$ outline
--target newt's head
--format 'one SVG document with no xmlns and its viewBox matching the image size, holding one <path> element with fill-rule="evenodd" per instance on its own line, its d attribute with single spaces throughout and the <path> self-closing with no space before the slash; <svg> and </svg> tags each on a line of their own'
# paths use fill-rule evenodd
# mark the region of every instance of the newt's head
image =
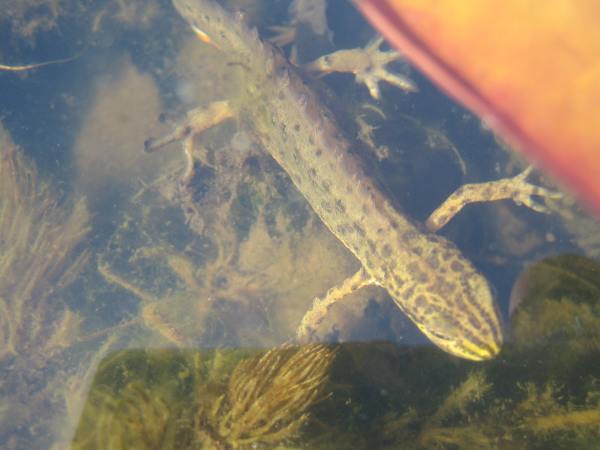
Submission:
<svg viewBox="0 0 600 450">
<path fill-rule="evenodd" d="M 435 344 L 444 350 L 456 356 L 477 361 L 490 359 L 496 356 L 500 351 L 503 340 L 502 322 L 497 307 L 496 302 L 486 279 L 478 273 L 474 272 L 464 278 L 454 290 L 452 294 L 445 294 L 445 306 L 438 310 L 425 308 L 418 326 Z M 443 293 L 434 291 L 428 295 L 432 297 Z"/>
<path fill-rule="evenodd" d="M 500 351 L 503 340 L 503 330 L 501 316 L 488 282 L 460 253 L 453 244 L 437 236 L 429 236 L 424 239 L 437 241 L 435 246 L 420 246 L 415 242 L 420 256 L 404 267 L 403 272 L 394 278 L 391 286 L 386 286 L 397 304 L 429 339 L 444 351 L 462 358 L 479 361 L 494 358 Z"/>
</svg>

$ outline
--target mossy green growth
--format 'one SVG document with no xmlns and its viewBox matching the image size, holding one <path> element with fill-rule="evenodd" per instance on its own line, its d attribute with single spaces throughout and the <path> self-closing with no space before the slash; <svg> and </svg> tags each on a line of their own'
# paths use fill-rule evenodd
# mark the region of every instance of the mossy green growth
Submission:
<svg viewBox="0 0 600 450">
<path fill-rule="evenodd" d="M 525 271 L 519 279 L 513 292 L 513 303 L 520 303 L 513 316 L 511 334 L 512 340 L 517 347 L 566 345 L 573 350 L 578 350 L 585 340 L 589 345 L 600 337 L 600 266 L 583 257 L 572 255 L 563 255 L 540 261 Z"/>
<path fill-rule="evenodd" d="M 168 446 L 162 448 L 183 448 L 192 444 L 192 436 L 190 432 L 192 420 L 191 411 L 181 407 L 192 397 L 194 374 L 190 367 L 194 357 L 188 352 L 164 350 L 134 350 L 130 351 L 120 351 L 107 356 L 99 366 L 76 432 L 71 449 L 119 449 L 124 448 L 147 449 L 155 448 L 159 441 Z"/>
<path fill-rule="evenodd" d="M 324 390 L 335 352 L 324 345 L 308 345 L 303 347 L 282 346 L 267 351 L 217 350 L 208 351 L 184 350 L 141 350 L 121 351 L 110 355 L 100 364 L 72 445 L 71 449 L 196 449 L 239 449 L 273 446 L 296 437 L 299 430 L 308 420 L 311 408 L 325 397 Z"/>
<path fill-rule="evenodd" d="M 265 352 L 233 350 L 194 351 L 136 351 L 116 354 L 101 365 L 78 430 L 73 449 L 164 448 L 206 448 L 210 449 L 265 448 L 358 449 L 540 449 L 596 449 L 600 433 L 600 351 L 598 327 L 598 264 L 581 258 L 566 256 L 541 261 L 525 272 L 519 286 L 521 299 L 512 316 L 512 334 L 499 358 L 481 364 L 456 359 L 432 347 L 403 347 L 389 343 L 345 344 L 334 350 L 325 346 L 281 347 Z M 150 446 L 149 441 L 162 443 L 157 447 Z"/>
<path fill-rule="evenodd" d="M 561 256 L 539 262 L 525 272 L 519 286 L 521 299 L 512 316 L 512 333 L 502 353 L 494 360 L 477 364 L 456 359 L 428 348 L 404 348 L 388 344 L 358 344 L 344 346 L 339 352 L 338 362 L 333 370 L 332 381 L 342 389 L 333 392 L 332 402 L 322 405 L 321 422 L 336 416 L 344 418 L 336 423 L 340 445 L 326 448 L 429 449 L 596 449 L 600 433 L 600 378 L 599 265 L 589 260 L 573 256 Z"/>
<path fill-rule="evenodd" d="M 439 405 L 411 423 L 418 429 L 415 448 L 472 449 L 595 449 L 600 435 L 600 366 L 597 362 L 600 356 L 600 265 L 588 259 L 572 255 L 563 255 L 542 260 L 530 267 L 521 275 L 513 291 L 513 298 L 510 336 L 504 350 L 498 358 L 476 368 L 470 367 L 462 382 L 454 383 Z M 424 412 L 416 403 L 413 410 Z"/>
</svg>

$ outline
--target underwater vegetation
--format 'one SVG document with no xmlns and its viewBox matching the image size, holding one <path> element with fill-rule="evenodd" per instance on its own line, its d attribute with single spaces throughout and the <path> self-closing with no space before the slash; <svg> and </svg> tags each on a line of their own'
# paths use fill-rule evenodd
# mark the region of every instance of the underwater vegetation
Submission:
<svg viewBox="0 0 600 450">
<path fill-rule="evenodd" d="M 100 365 L 71 448 L 79 450 L 104 449 L 108 450 L 168 448 L 239 449 L 261 448 L 294 440 L 303 426 L 309 420 L 312 408 L 327 397 L 326 390 L 329 373 L 336 351 L 323 345 L 314 344 L 302 347 L 282 346 L 265 352 L 234 350 L 197 351 L 187 350 L 140 350 L 122 351 L 109 355 Z"/>
<path fill-rule="evenodd" d="M 37 33 L 50 30 L 56 27 L 56 22 L 62 11 L 65 2 L 60 0 L 22 0 L 20 1 L 0 0 L 0 22 L 7 21 L 11 26 L 11 31 L 16 34 L 24 38 L 33 38 Z"/>
<path fill-rule="evenodd" d="M 600 265 L 581 257 L 566 255 L 541 261 L 525 271 L 515 289 L 520 299 L 513 313 L 510 342 L 496 360 L 476 364 L 460 360 L 427 347 L 411 348 L 389 343 L 342 344 L 335 346 L 278 347 L 261 353 L 254 350 L 136 350 L 111 354 L 99 367 L 72 449 L 156 448 L 157 441 L 169 448 L 243 449 L 248 448 L 381 449 L 507 450 L 512 449 L 596 449 L 600 431 L 600 304 Z"/>
<path fill-rule="evenodd" d="M 402 412 L 394 411 L 381 418 L 384 440 L 381 448 L 395 448 L 391 443 L 405 440 L 412 443 L 402 448 L 461 449 L 595 449 L 600 435 L 600 311 L 600 265 L 585 258 L 570 254 L 543 260 L 533 265 L 522 274 L 513 292 L 514 309 L 511 321 L 511 340 L 498 359 L 477 368 L 466 365 L 461 368 L 448 364 L 444 371 L 449 377 L 442 392 L 430 392 L 431 398 L 422 397 L 401 407 Z"/>
<path fill-rule="evenodd" d="M 209 447 L 222 448 L 238 448 L 251 447 L 261 443 L 277 443 L 294 436 L 309 418 L 309 411 L 312 406 L 325 397 L 323 390 L 335 352 L 324 345 L 309 345 L 300 348 L 286 347 L 272 349 L 261 355 L 241 361 L 234 369 L 229 380 L 227 393 L 220 396 L 210 405 L 200 403 L 196 417 L 197 439 Z M 197 392 L 197 398 L 205 398 L 203 384 Z"/>
<path fill-rule="evenodd" d="M 405 448 L 426 449 L 557 449 L 566 448 L 591 449 L 596 448 L 599 431 L 600 406 L 598 402 L 598 379 L 594 377 L 587 378 L 588 398 L 576 403 L 567 395 L 564 387 L 550 381 L 540 385 L 533 382 L 516 383 L 511 394 L 516 398 L 503 398 L 502 394 L 485 374 L 479 371 L 472 371 L 441 403 L 428 417 L 420 416 L 417 409 L 410 409 L 401 415 L 389 414 L 381 424 L 388 443 L 380 448 L 395 448 L 393 442 L 408 442 Z"/>
<path fill-rule="evenodd" d="M 82 381 L 94 357 L 82 358 L 83 364 L 79 366 L 80 359 L 65 351 L 78 340 L 82 317 L 64 302 L 63 292 L 78 278 L 90 255 L 81 245 L 89 230 L 89 215 L 83 199 L 76 199 L 70 208 L 47 182 L 41 181 L 34 166 L 12 142 L 7 132 L 0 124 L 0 442 L 7 443 L 8 448 L 47 448 L 62 431 L 52 431 L 57 422 L 67 419 L 69 407 L 74 407 L 83 386 Z"/>
<path fill-rule="evenodd" d="M 147 25 L 158 13 L 159 9 L 157 2 L 153 0 L 147 1 L 135 0 L 131 1 L 113 0 L 106 2 L 96 2 L 92 0 L 79 1 L 67 0 L 0 0 L 0 25 L 4 22 L 9 25 L 12 33 L 17 37 L 32 40 L 39 34 L 53 30 L 60 26 L 61 19 L 77 17 L 85 22 L 91 19 L 89 26 L 92 32 L 98 32 L 107 20 L 117 20 L 123 23 L 130 24 L 134 22 Z"/>
<path fill-rule="evenodd" d="M 476 364 L 451 357 L 431 348 L 402 347 L 391 343 L 357 343 L 326 347 L 319 345 L 300 347 L 283 346 L 261 353 L 254 350 L 136 350 L 112 354 L 100 365 L 72 449 L 156 448 L 158 441 L 165 448 L 243 449 L 248 448 L 385 449 L 507 450 L 512 449 L 596 449 L 600 431 L 600 320 L 599 265 L 584 258 L 567 255 L 541 261 L 524 272 L 516 290 L 520 300 L 513 313 L 511 339 L 497 360 Z"/>
<path fill-rule="evenodd" d="M 553 202 L 549 205 L 553 212 L 559 215 L 562 225 L 568 234 L 570 240 L 578 247 L 580 252 L 586 256 L 597 260 L 600 256 L 600 228 L 598 225 L 598 218 L 576 202 L 573 197 L 567 196 L 563 201 Z"/>
<path fill-rule="evenodd" d="M 77 314 L 53 298 L 55 293 L 73 282 L 88 259 L 88 252 L 76 250 L 89 230 L 89 215 L 83 199 L 76 200 L 69 214 L 59 204 L 59 200 L 47 184 L 38 180 L 35 168 L 25 160 L 20 150 L 11 143 L 6 132 L 0 127 L 0 254 L 0 363 L 10 357 L 27 355 L 35 360 L 48 358 L 54 351 L 69 345 L 80 321 Z"/>
<path fill-rule="evenodd" d="M 109 284 L 117 308 L 127 301 L 116 297 L 132 296 L 139 300 L 139 323 L 156 335 L 150 339 L 146 331 L 143 341 L 182 347 L 197 346 L 273 346 L 290 339 L 306 307 L 314 297 L 353 270 L 355 262 L 315 217 L 278 166 L 267 156 L 254 150 L 247 135 L 226 128 L 203 139 L 194 154 L 194 177 L 184 185 L 179 181 L 186 164 L 178 144 L 169 150 L 175 157 L 171 165 L 149 180 L 128 204 L 123 219 L 99 259 L 98 270 Z M 337 265 L 321 264 L 323 260 L 337 260 Z"/>
</svg>

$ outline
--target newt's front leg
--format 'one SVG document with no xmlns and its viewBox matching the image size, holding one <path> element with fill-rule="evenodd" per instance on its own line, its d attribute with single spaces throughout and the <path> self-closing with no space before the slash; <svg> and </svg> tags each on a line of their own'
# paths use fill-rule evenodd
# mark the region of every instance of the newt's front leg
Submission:
<svg viewBox="0 0 600 450">
<path fill-rule="evenodd" d="M 230 118 L 234 117 L 234 112 L 230 105 L 227 101 L 218 101 L 205 106 L 196 108 L 188 112 L 185 120 L 170 133 L 160 138 L 152 139 L 148 139 L 144 144 L 144 150 L 149 153 L 154 152 L 173 142 L 181 140 L 186 158 L 186 168 L 181 180 L 185 184 L 193 178 L 194 172 L 193 143 L 194 137 L 203 131 L 216 125 Z"/>
<path fill-rule="evenodd" d="M 313 336 L 315 331 L 326 316 L 333 304 L 365 286 L 376 284 L 375 280 L 369 276 L 362 267 L 358 272 L 346 279 L 339 285 L 335 286 L 328 291 L 323 299 L 315 298 L 309 311 L 306 312 L 297 330 L 297 336 L 300 341 L 310 341 Z"/>
<path fill-rule="evenodd" d="M 562 194 L 528 182 L 527 178 L 533 169 L 532 165 L 516 176 L 495 181 L 463 185 L 447 198 L 445 202 L 430 215 L 425 224 L 429 231 L 435 232 L 444 226 L 466 205 L 470 203 L 483 202 L 511 199 L 517 203 L 538 212 L 548 212 L 547 208 L 543 203 L 536 201 L 534 197 L 557 199 L 562 198 Z"/>
</svg>

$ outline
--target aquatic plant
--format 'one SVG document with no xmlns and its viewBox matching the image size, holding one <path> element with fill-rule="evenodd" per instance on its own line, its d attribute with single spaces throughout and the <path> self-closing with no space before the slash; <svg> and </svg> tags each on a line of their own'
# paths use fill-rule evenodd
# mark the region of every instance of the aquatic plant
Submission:
<svg viewBox="0 0 600 450">
<path fill-rule="evenodd" d="M 70 214 L 63 208 L 57 195 L 52 193 L 48 184 L 38 181 L 36 171 L 32 164 L 26 162 L 22 154 L 9 140 L 7 133 L 0 127 L 0 337 L 0 363 L 11 355 L 47 359 L 55 350 L 68 346 L 71 342 L 81 321 L 79 315 L 69 309 L 59 300 L 53 299 L 53 295 L 74 281 L 90 255 L 87 251 L 75 252 L 89 229 L 88 221 L 89 216 L 85 203 L 82 199 L 76 201 Z"/>
<path fill-rule="evenodd" d="M 86 433 L 78 433 L 76 439 L 71 447 L 72 450 L 93 448 L 110 450 L 134 448 L 139 450 L 159 448 L 160 443 L 173 442 L 167 437 L 169 430 L 178 422 L 172 417 L 173 412 L 172 408 L 163 396 L 147 388 L 140 382 L 133 382 L 126 385 L 116 396 L 111 388 L 104 386 L 98 386 L 91 390 L 87 400 L 89 405 L 101 405 L 102 411 L 93 413 L 87 412 L 83 415 L 79 427 Z M 168 448 L 182 448 L 173 446 Z"/>
<path fill-rule="evenodd" d="M 362 352 L 350 346 L 344 353 L 351 356 L 352 367 L 344 372 L 345 379 L 340 379 L 340 369 L 332 380 L 332 399 L 317 409 L 314 423 L 327 424 L 318 436 L 311 435 L 311 448 L 383 448 L 430 449 L 546 449 L 595 448 L 600 432 L 597 424 L 600 412 L 600 375 L 596 362 L 598 354 L 598 267 L 589 261 L 571 256 L 542 262 L 529 271 L 533 279 L 528 281 L 523 299 L 513 317 L 512 342 L 508 343 L 500 358 L 473 370 L 471 364 L 454 360 L 430 349 L 403 350 L 393 345 L 364 344 Z M 164 389 L 157 394 L 160 401 L 148 403 L 148 393 L 140 394 L 140 405 L 147 405 L 157 429 L 166 430 L 160 436 L 181 439 L 193 447 L 224 449 L 278 445 L 290 438 L 291 446 L 298 431 L 308 420 L 307 414 L 325 394 L 323 383 L 329 370 L 331 351 L 307 349 L 281 348 L 243 359 L 228 357 L 226 351 L 216 351 L 211 359 L 197 355 L 184 369 L 181 364 L 175 378 L 182 380 L 193 379 L 193 389 L 184 390 L 192 401 L 176 406 L 165 400 Z M 167 402 L 168 421 L 161 412 L 161 402 Z M 559 356 L 557 349 L 568 349 L 569 357 Z M 129 429 L 143 430 L 150 426 L 137 424 Z M 173 420 L 183 427 L 169 428 Z"/>
<path fill-rule="evenodd" d="M 79 275 L 90 254 L 79 247 L 89 228 L 87 207 L 82 199 L 76 200 L 70 212 L 48 184 L 39 180 L 34 166 L 26 160 L 20 149 L 13 144 L 4 128 L 0 124 L 0 371 L 3 375 L 0 385 L 0 405 L 7 405 L 0 408 L 0 440 L 22 448 L 47 448 L 55 435 L 51 430 L 56 420 L 52 413 L 65 408 L 64 385 L 76 381 L 70 378 L 80 369 L 58 364 L 57 357 L 78 339 L 82 317 L 67 306 L 61 294 Z"/>
<path fill-rule="evenodd" d="M 248 448 L 261 443 L 276 443 L 293 437 L 308 418 L 310 408 L 326 395 L 323 390 L 335 352 L 324 345 L 309 345 L 300 348 L 286 347 L 271 349 L 263 355 L 241 361 L 234 370 L 229 381 L 227 392 L 219 397 L 210 404 L 203 404 L 203 389 L 199 390 L 199 406 L 196 418 L 196 431 L 199 442 L 218 448 Z"/>
<path fill-rule="evenodd" d="M 179 347 L 252 345 L 262 347 L 275 345 L 289 338 L 311 299 L 354 270 L 356 262 L 315 218 L 279 167 L 265 155 L 255 155 L 249 136 L 241 132 L 232 137 L 230 130 L 219 130 L 219 140 L 214 136 L 194 151 L 194 176 L 184 184 L 180 180 L 185 166 L 180 158 L 147 183 L 132 199 L 122 223 L 111 238 L 100 259 L 99 271 L 119 296 L 125 291 L 141 300 L 138 323 L 162 336 L 162 343 Z M 148 344 L 148 334 L 144 333 L 144 344 Z M 174 156 L 179 156 L 179 149 L 175 147 Z M 322 261 L 337 261 L 334 265 Z"/>
<path fill-rule="evenodd" d="M 58 18 L 63 12 L 64 4 L 64 0 L 25 0 L 17 2 L 5 1 L 0 2 L 0 23 L 7 21 L 11 27 L 11 31 L 20 37 L 33 39 L 37 33 L 50 30 L 56 27 Z"/>
<path fill-rule="evenodd" d="M 469 371 L 453 386 L 445 385 L 445 392 L 436 402 L 435 395 L 419 405 L 417 394 L 399 412 L 389 413 L 375 426 L 383 431 L 385 448 L 390 448 L 401 439 L 406 444 L 405 448 L 444 449 L 596 449 L 600 431 L 600 367 L 596 362 L 600 352 L 600 292 L 598 278 L 600 265 L 585 258 L 572 255 L 564 255 L 539 261 L 524 272 L 513 292 L 512 339 L 500 358 L 474 371 Z M 416 381 L 411 379 L 412 387 Z"/>
<path fill-rule="evenodd" d="M 79 418 L 74 437 L 68 448 L 75 450 L 91 449 L 114 450 L 121 449 L 190 448 L 192 435 L 191 430 L 191 408 L 186 409 L 181 406 L 189 406 L 191 397 L 192 368 L 195 355 L 190 351 L 134 349 L 117 351 L 107 354 L 98 365 L 93 382 Z"/>
<path fill-rule="evenodd" d="M 576 396 L 550 380 L 539 386 L 532 382 L 518 383 L 513 394 L 516 398 L 500 396 L 498 391 L 490 393 L 486 400 L 473 396 L 469 397 L 470 410 L 461 412 L 458 403 L 454 403 L 454 417 L 445 417 L 443 421 L 430 419 L 426 421 L 418 439 L 421 448 L 498 449 L 526 448 L 531 449 L 557 448 L 596 448 L 595 443 L 600 433 L 598 425 L 600 416 L 600 404 L 590 398 L 596 398 L 600 393 L 596 387 L 588 392 L 589 399 L 578 401 Z M 444 403 L 453 402 L 451 393 Z M 473 383 L 473 374 L 464 383 Z M 461 390 L 465 385 L 461 385 L 456 389 Z M 440 409 L 434 414 L 436 418 Z"/>
<path fill-rule="evenodd" d="M 282 346 L 261 353 L 245 350 L 221 350 L 207 351 L 185 350 L 140 350 L 122 351 L 111 354 L 100 364 L 77 430 L 71 450 L 105 449 L 109 450 L 169 448 L 238 449 L 280 444 L 284 441 L 296 437 L 299 430 L 308 421 L 312 407 L 327 396 L 325 390 L 335 351 L 323 345 L 312 345 L 303 347 Z"/>
<path fill-rule="evenodd" d="M 130 0 L 132 1 L 111 0 L 97 4 L 93 2 L 79 2 L 72 0 L 22 0 L 18 1 L 2 0 L 0 4 L 0 24 L 8 24 L 13 34 L 18 37 L 29 41 L 33 43 L 39 34 L 53 30 L 59 27 L 62 21 L 75 19 L 88 26 L 94 34 L 100 31 L 105 22 L 112 20 L 128 25 L 147 26 L 158 15 L 159 5 L 157 1 Z"/>
</svg>

